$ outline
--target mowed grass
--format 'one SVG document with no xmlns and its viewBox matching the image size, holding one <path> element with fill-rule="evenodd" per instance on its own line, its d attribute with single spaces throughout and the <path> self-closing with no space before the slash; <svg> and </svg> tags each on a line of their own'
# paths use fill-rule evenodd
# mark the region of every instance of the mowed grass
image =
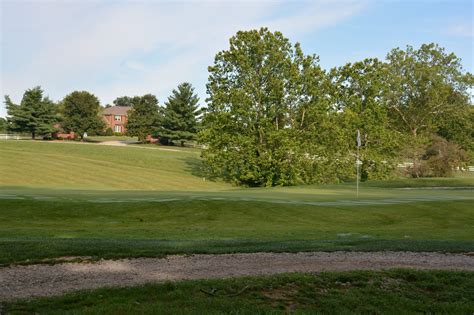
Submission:
<svg viewBox="0 0 474 315">
<path fill-rule="evenodd" d="M 199 174 L 200 159 L 198 150 L 174 150 L 146 149 L 138 147 L 118 147 L 84 143 L 71 142 L 67 143 L 31 141 L 0 141 L 0 186 L 23 186 L 61 188 L 68 187 L 93 189 L 178 190 L 216 190 L 227 188 L 227 185 L 204 180 Z"/>
<path fill-rule="evenodd" d="M 471 190 L 437 190 L 422 191 L 422 196 L 416 199 L 416 190 L 409 190 L 397 197 L 392 189 L 371 188 L 364 199 L 354 200 L 340 198 L 340 194 L 348 193 L 346 188 L 325 190 L 319 188 L 317 194 L 311 195 L 307 192 L 291 193 L 287 189 L 251 190 L 246 195 L 244 190 L 211 193 L 207 192 L 99 191 L 22 189 L 16 188 L 5 188 L 0 191 L 0 264 L 32 262 L 64 256 L 91 256 L 90 259 L 123 257 L 160 256 L 172 254 L 248 252 L 268 251 L 283 252 L 331 250 L 396 250 L 461 252 L 474 251 L 474 214 Z"/>
<path fill-rule="evenodd" d="M 0 147 L 0 264 L 29 263 L 66 256 L 91 256 L 90 259 L 122 257 L 159 256 L 171 254 L 246 252 L 269 251 L 356 250 L 474 251 L 474 218 L 473 195 L 474 178 L 437 179 L 363 183 L 357 200 L 353 184 L 247 189 L 233 187 L 227 184 L 202 180 L 199 173 L 199 151 L 190 149 L 174 151 L 131 147 L 114 147 L 91 144 L 71 144 L 22 141 L 2 141 Z M 424 189 L 428 186 L 452 187 L 454 189 Z"/>
<path fill-rule="evenodd" d="M 471 314 L 474 309 L 474 273 L 464 272 L 397 270 L 387 271 L 365 271 L 312 274 L 285 274 L 269 277 L 247 277 L 236 279 L 188 281 L 173 283 L 152 284 L 128 288 L 101 289 L 68 294 L 60 297 L 41 298 L 4 304 L 4 312 L 14 314 L 31 314 L 36 313 L 59 314 L 241 314 L 313 314 L 317 313 L 330 314 L 412 314 L 416 313 L 435 314 Z"/>
</svg>

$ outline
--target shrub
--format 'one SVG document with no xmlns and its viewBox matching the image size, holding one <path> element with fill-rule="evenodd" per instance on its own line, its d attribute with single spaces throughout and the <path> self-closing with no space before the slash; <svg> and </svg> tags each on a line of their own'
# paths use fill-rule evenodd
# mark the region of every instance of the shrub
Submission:
<svg viewBox="0 0 474 315">
<path fill-rule="evenodd" d="M 436 136 L 431 139 L 431 143 L 425 147 L 424 151 L 419 160 L 414 161 L 413 165 L 407 170 L 409 175 L 413 177 L 446 177 L 451 176 L 453 172 L 456 168 L 463 167 L 468 161 L 468 157 L 465 151 L 463 150 L 455 143 L 438 136 Z"/>
<path fill-rule="evenodd" d="M 113 136 L 114 133 L 113 132 L 112 128 L 107 128 L 105 132 L 105 136 Z"/>
</svg>

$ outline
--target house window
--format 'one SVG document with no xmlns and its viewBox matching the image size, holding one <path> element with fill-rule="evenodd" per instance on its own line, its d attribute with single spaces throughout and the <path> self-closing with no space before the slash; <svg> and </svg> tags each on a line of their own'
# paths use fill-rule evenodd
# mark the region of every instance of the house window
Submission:
<svg viewBox="0 0 474 315">
<path fill-rule="evenodd" d="M 114 115 L 114 120 L 117 121 L 121 121 L 121 116 L 119 115 Z"/>
<path fill-rule="evenodd" d="M 116 125 L 115 127 L 114 125 L 114 131 L 117 132 L 122 132 L 122 129 L 120 125 Z"/>
</svg>

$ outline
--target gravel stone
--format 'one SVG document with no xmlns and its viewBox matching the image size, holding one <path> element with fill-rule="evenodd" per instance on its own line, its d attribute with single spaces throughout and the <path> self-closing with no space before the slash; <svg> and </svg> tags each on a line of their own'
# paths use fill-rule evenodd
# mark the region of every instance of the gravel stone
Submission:
<svg viewBox="0 0 474 315">
<path fill-rule="evenodd" d="M 305 252 L 303 253 L 250 253 L 215 255 L 170 256 L 163 258 L 146 258 L 111 260 L 103 260 L 93 263 L 64 263 L 53 265 L 44 264 L 23 266 L 12 266 L 0 268 L 0 301 L 8 301 L 35 297 L 59 295 L 76 290 L 93 289 L 104 287 L 130 286 L 148 283 L 192 279 L 201 279 L 224 278 L 255 275 L 268 275 L 289 272 L 312 272 L 363 270 L 377 270 L 393 268 L 452 270 L 474 271 L 474 255 L 427 252 Z"/>
</svg>

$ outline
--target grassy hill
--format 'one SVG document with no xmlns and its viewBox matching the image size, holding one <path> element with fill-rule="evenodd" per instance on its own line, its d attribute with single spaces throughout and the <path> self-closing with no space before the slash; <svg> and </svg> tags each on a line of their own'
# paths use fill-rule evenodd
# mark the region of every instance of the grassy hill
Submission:
<svg viewBox="0 0 474 315">
<path fill-rule="evenodd" d="M 168 148 L 158 148 L 154 149 L 128 146 L 127 147 L 99 145 L 95 144 L 22 141 L 1 141 L 0 146 L 0 186 L 22 186 L 64 188 L 158 190 L 216 190 L 228 188 L 227 185 L 204 181 L 199 172 L 199 151 L 192 149 Z"/>
</svg>

